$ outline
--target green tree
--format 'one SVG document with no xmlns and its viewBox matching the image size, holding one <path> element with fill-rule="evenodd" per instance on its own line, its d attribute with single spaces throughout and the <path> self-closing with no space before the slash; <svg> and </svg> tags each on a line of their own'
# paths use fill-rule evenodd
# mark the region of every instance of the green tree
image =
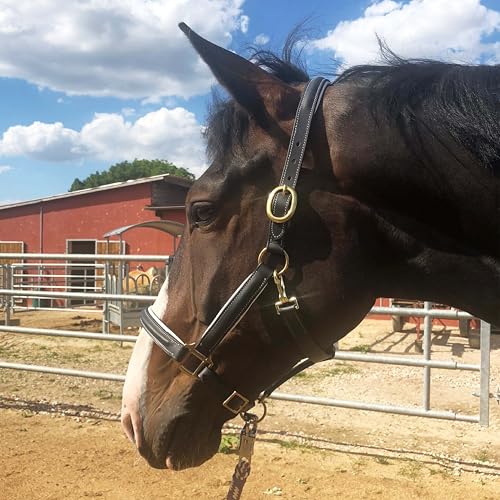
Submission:
<svg viewBox="0 0 500 500">
<path fill-rule="evenodd" d="M 91 188 L 107 184 L 163 174 L 168 174 L 193 180 L 195 176 L 185 168 L 178 167 L 166 160 L 158 160 L 135 159 L 133 162 L 125 161 L 113 165 L 107 170 L 101 172 L 97 171 L 82 180 L 76 177 L 68 191 L 75 191 L 88 188 Z"/>
<path fill-rule="evenodd" d="M 76 178 L 73 182 L 70 188 L 70 191 L 75 191 L 79 190 L 84 189 L 84 183 L 78 178 Z"/>
</svg>

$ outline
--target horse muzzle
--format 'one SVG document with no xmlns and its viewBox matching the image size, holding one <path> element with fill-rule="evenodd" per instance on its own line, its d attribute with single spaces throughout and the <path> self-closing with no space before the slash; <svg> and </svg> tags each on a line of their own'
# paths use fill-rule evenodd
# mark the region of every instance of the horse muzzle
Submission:
<svg viewBox="0 0 500 500">
<path fill-rule="evenodd" d="M 199 384 L 194 384 L 192 391 L 174 396 L 153 410 L 147 410 L 147 405 L 143 406 L 141 420 L 142 424 L 140 440 L 136 440 L 139 452 L 152 467 L 160 469 L 182 470 L 186 468 L 199 466 L 214 455 L 217 451 L 220 443 L 222 426 L 225 420 L 223 412 L 206 398 Z"/>
</svg>

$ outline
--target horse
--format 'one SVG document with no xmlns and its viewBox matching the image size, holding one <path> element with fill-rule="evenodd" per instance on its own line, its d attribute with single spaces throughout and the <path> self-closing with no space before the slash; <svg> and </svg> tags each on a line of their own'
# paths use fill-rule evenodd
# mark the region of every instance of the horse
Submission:
<svg viewBox="0 0 500 500">
<path fill-rule="evenodd" d="M 210 166 L 192 185 L 186 200 L 187 223 L 168 278 L 145 319 L 129 363 L 123 394 L 121 423 L 126 434 L 152 467 L 177 470 L 202 464 L 217 452 L 223 423 L 249 408 L 262 392 L 268 392 L 301 363 L 333 356 L 333 344 L 345 336 L 363 319 L 378 296 L 424 299 L 460 308 L 491 323 L 500 325 L 500 66 L 463 65 L 423 60 L 405 60 L 394 55 L 381 66 L 363 65 L 345 70 L 317 96 L 304 95 L 313 83 L 303 69 L 291 62 L 288 50 L 282 58 L 262 51 L 249 60 L 213 44 L 181 23 L 180 28 L 230 97 L 214 101 L 205 133 Z M 288 167 L 294 162 L 303 164 L 293 194 Z M 306 107 L 310 125 L 295 120 L 296 112 Z M 264 272 L 261 285 L 253 286 L 254 274 Z M 223 334 L 214 335 L 214 325 L 224 321 Z M 309 133 L 297 139 L 298 128 Z M 240 308 L 227 320 L 232 307 Z M 246 301 L 239 300 L 243 289 Z"/>
</svg>

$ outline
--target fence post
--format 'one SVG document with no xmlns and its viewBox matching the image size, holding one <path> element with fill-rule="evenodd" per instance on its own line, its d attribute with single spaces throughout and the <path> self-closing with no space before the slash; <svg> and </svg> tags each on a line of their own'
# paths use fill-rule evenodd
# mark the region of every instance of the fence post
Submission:
<svg viewBox="0 0 500 500">
<path fill-rule="evenodd" d="M 427 314 L 424 319 L 424 327 L 423 350 L 423 355 L 425 360 L 431 360 L 431 343 L 432 323 L 432 319 L 429 314 Z M 428 366 L 424 367 L 423 396 L 423 406 L 426 411 L 430 410 L 430 396 L 431 374 L 431 368 Z M 427 312 L 432 308 L 432 302 L 424 301 L 424 311 Z"/>
<path fill-rule="evenodd" d="M 5 315 L 4 322 L 6 326 L 10 326 L 11 312 L 13 297 L 11 296 L 7 296 L 5 302 Z M 5 264 L 5 281 L 9 289 L 13 290 L 13 278 L 12 267 L 10 263 Z"/>
<path fill-rule="evenodd" d="M 490 348 L 491 326 L 490 324 L 482 321 L 480 323 L 480 417 L 479 422 L 481 426 L 489 426 L 489 406 L 490 384 Z"/>
<path fill-rule="evenodd" d="M 118 270 L 119 268 L 117 287 L 119 295 L 124 293 L 129 294 L 128 279 L 126 280 L 125 291 L 123 288 L 123 284 L 126 276 L 128 276 L 128 262 L 120 261 Z M 126 304 L 122 302 L 120 305 L 119 324 L 119 333 L 123 336 L 123 306 Z"/>
<path fill-rule="evenodd" d="M 110 334 L 110 319 L 109 304 L 108 300 L 103 300 L 103 333 Z M 109 293 L 110 271 L 110 265 L 109 261 L 105 261 L 104 267 L 104 271 L 103 290 L 105 294 Z"/>
<path fill-rule="evenodd" d="M 4 264 L 0 264 L 0 285 L 2 288 L 6 288 L 6 265 Z M 5 307 L 6 303 L 5 297 L 1 295 L 0 300 L 0 307 Z"/>
</svg>

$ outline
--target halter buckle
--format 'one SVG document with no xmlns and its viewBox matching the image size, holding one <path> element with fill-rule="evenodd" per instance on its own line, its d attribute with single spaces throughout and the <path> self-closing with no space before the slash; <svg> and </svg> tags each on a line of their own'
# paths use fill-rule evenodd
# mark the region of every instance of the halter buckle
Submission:
<svg viewBox="0 0 500 500">
<path fill-rule="evenodd" d="M 186 348 L 188 349 L 188 352 L 184 358 L 180 365 L 180 370 L 189 375 L 194 377 L 198 377 L 199 373 L 206 367 L 210 368 L 214 365 L 210 358 L 197 351 L 195 342 L 190 344 L 186 344 Z M 185 366 L 186 361 L 187 361 L 189 356 L 191 356 L 199 361 L 200 361 L 194 370 L 191 370 Z"/>
<path fill-rule="evenodd" d="M 268 217 L 272 222 L 277 223 L 284 223 L 290 220 L 293 216 L 296 210 L 297 204 L 297 194 L 294 188 L 293 188 L 284 184 L 276 187 L 269 193 L 266 205 L 266 213 Z M 290 195 L 290 205 L 284 215 L 280 216 L 273 214 L 273 205 L 275 197 L 280 191 L 284 194 L 288 192 Z"/>
<path fill-rule="evenodd" d="M 234 414 L 237 415 L 242 412 L 246 408 L 249 403 L 249 399 L 245 397 L 236 391 L 233 391 L 231 395 L 222 403 L 224 408 L 225 408 Z M 237 405 L 239 402 L 239 405 L 236 409 L 231 406 L 231 403 L 236 399 L 241 401 L 236 401 Z"/>
</svg>

